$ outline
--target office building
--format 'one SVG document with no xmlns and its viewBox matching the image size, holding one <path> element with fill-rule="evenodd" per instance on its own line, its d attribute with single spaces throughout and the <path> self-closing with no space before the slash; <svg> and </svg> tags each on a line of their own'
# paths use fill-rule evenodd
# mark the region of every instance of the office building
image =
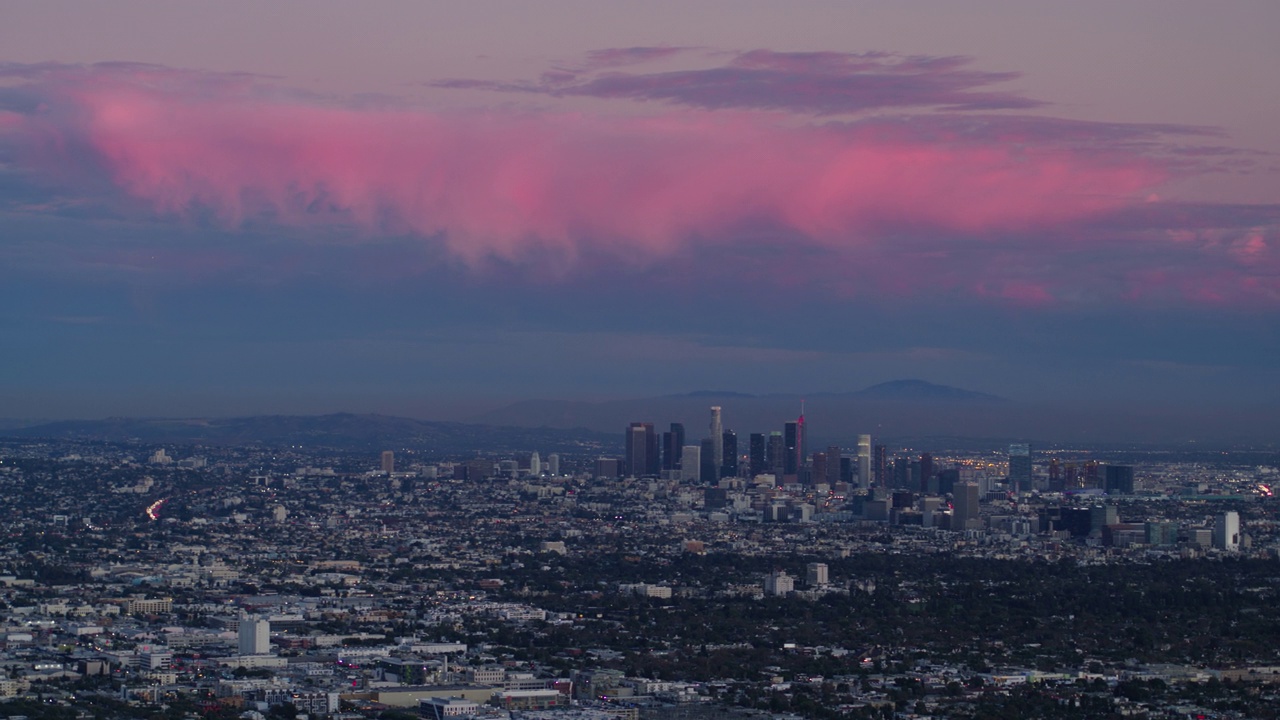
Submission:
<svg viewBox="0 0 1280 720">
<path fill-rule="evenodd" d="M 797 476 L 800 468 L 804 463 L 803 420 L 785 423 L 783 432 L 784 450 L 782 468 L 783 475 L 793 477 Z"/>
<path fill-rule="evenodd" d="M 389 475 L 393 473 L 395 468 L 394 453 L 393 451 L 388 450 L 381 453 L 381 471 Z"/>
<path fill-rule="evenodd" d="M 1135 485 L 1133 467 L 1125 465 L 1106 465 L 1104 475 L 1104 491 L 1109 494 L 1133 494 Z"/>
<path fill-rule="evenodd" d="M 784 570 L 774 570 L 766 579 L 764 585 L 765 594 L 773 596 L 784 596 L 789 594 L 794 591 L 794 578 L 790 577 Z"/>
<path fill-rule="evenodd" d="M 1241 536 L 1239 514 L 1235 511 L 1228 511 L 1219 515 L 1214 526 L 1212 538 L 1213 547 L 1217 549 L 1232 552 L 1240 550 Z"/>
<path fill-rule="evenodd" d="M 1090 508 L 1091 518 L 1090 529 L 1089 534 L 1096 537 L 1100 536 L 1103 528 L 1109 525 L 1114 525 L 1119 523 L 1118 512 L 1117 507 L 1112 505 L 1095 505 Z"/>
<path fill-rule="evenodd" d="M 828 571 L 828 567 L 825 563 L 813 562 L 806 565 L 806 584 L 809 588 L 829 585 Z"/>
<path fill-rule="evenodd" d="M 695 481 L 699 480 L 701 472 L 701 445 L 687 445 L 683 447 L 681 454 L 682 459 L 680 468 L 681 472 L 680 475 L 682 481 Z"/>
<path fill-rule="evenodd" d="M 721 458 L 716 452 L 717 442 L 711 438 L 704 438 L 701 443 L 699 456 L 700 460 L 699 482 L 713 484 L 718 481 L 721 462 Z"/>
<path fill-rule="evenodd" d="M 953 489 L 953 505 L 952 530 L 963 530 L 980 528 L 979 501 L 979 487 L 977 483 L 967 482 L 956 483 Z"/>
<path fill-rule="evenodd" d="M 731 430 L 722 433 L 722 462 L 720 472 L 720 477 L 737 477 L 739 472 L 739 463 L 736 434 Z"/>
<path fill-rule="evenodd" d="M 876 487 L 885 487 L 889 479 L 887 475 L 888 470 L 887 449 L 886 445 L 874 445 L 873 480 Z"/>
<path fill-rule="evenodd" d="M 832 486 L 841 481 L 841 471 L 842 451 L 839 446 L 833 445 L 827 448 L 826 457 L 826 474 L 825 481 Z M 815 472 L 815 480 L 818 479 Z"/>
<path fill-rule="evenodd" d="M 1032 462 L 1030 445 L 1025 443 L 1019 443 L 1009 445 L 1008 458 L 1008 481 L 1011 489 L 1017 492 L 1024 492 L 1032 490 Z"/>
<path fill-rule="evenodd" d="M 530 456 L 529 470 L 529 474 L 536 477 L 541 475 L 542 471 L 542 465 L 540 455 L 537 451 L 533 451 Z"/>
<path fill-rule="evenodd" d="M 858 470 L 858 487 L 865 489 L 870 487 L 872 476 L 872 449 L 871 436 L 868 434 L 862 434 L 858 436 L 858 448 L 857 452 Z"/>
<path fill-rule="evenodd" d="M 242 617 L 239 623 L 238 631 L 238 650 L 240 655 L 260 655 L 267 654 L 270 650 L 270 626 L 267 620 L 259 618 Z"/>
<path fill-rule="evenodd" d="M 681 454 L 685 445 L 685 430 L 682 423 L 671 423 L 669 431 L 663 434 L 663 448 L 662 469 L 669 472 L 679 470 L 681 466 Z"/>
<path fill-rule="evenodd" d="M 443 720 L 458 718 L 474 717 L 479 714 L 481 706 L 473 701 L 455 697 L 432 697 L 419 700 L 419 717 L 429 720 Z"/>
<path fill-rule="evenodd" d="M 826 481 L 827 465 L 827 455 L 823 452 L 815 452 L 812 456 L 809 465 L 810 474 L 808 474 L 809 482 L 816 484 Z"/>
<path fill-rule="evenodd" d="M 785 442 L 782 433 L 774 430 L 769 436 L 766 448 L 766 462 L 769 472 L 781 478 L 785 467 Z"/>
<path fill-rule="evenodd" d="M 626 446 L 623 471 L 625 475 L 633 477 L 654 476 L 659 475 L 659 460 L 657 435 L 651 423 L 633 422 L 629 426 L 626 438 Z"/>
<path fill-rule="evenodd" d="M 1178 536 L 1178 526 L 1176 522 L 1170 521 L 1147 521 L 1145 525 L 1145 540 L 1147 544 L 1158 547 L 1169 547 L 1177 544 Z"/>
<path fill-rule="evenodd" d="M 596 459 L 594 466 L 594 477 L 597 479 L 612 479 L 621 477 L 623 464 L 617 457 L 600 457 Z"/>
<path fill-rule="evenodd" d="M 724 455 L 723 438 L 723 427 L 720 406 L 710 406 L 710 412 L 709 437 L 712 441 L 712 445 L 711 449 L 717 466 L 723 464 L 722 459 Z"/>
<path fill-rule="evenodd" d="M 749 437 L 748 474 L 751 478 L 767 472 L 766 457 L 766 437 L 761 433 L 752 433 Z"/>
<path fill-rule="evenodd" d="M 930 481 L 932 480 L 934 473 L 933 461 L 931 453 L 925 452 L 921 454 L 919 462 L 919 483 L 918 490 L 923 493 L 930 493 Z"/>
<path fill-rule="evenodd" d="M 1055 457 L 1050 460 L 1048 471 L 1049 476 L 1048 485 L 1049 492 L 1063 492 L 1066 488 L 1063 472 L 1063 467 L 1058 458 Z"/>
</svg>

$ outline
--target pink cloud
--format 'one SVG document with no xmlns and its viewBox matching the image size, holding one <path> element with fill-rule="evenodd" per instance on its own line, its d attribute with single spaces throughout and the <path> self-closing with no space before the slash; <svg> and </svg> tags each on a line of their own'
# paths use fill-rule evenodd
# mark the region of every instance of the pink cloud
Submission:
<svg viewBox="0 0 1280 720">
<path fill-rule="evenodd" d="M 945 116 L 827 124 L 802 123 L 773 113 L 679 109 L 647 116 L 354 107 L 331 99 L 304 96 L 248 76 L 226 77 L 147 66 L 42 67 L 8 75 L 33 102 L 27 112 L 0 112 L 0 143 L 9 145 L 21 169 L 47 173 L 72 190 L 98 187 L 103 181 L 152 212 L 235 228 L 249 223 L 330 230 L 341 225 L 354 240 L 413 235 L 474 269 L 496 261 L 554 270 L 559 277 L 623 265 L 641 268 L 770 249 L 738 266 L 747 278 L 847 295 L 870 291 L 901 296 L 937 291 L 1038 306 L 1098 290 L 1139 303 L 1172 297 L 1197 302 L 1273 301 L 1279 293 L 1274 208 L 1171 204 L 1146 200 L 1174 170 L 1137 149 L 1161 130 L 1061 121 L 1060 135 L 1036 119 Z M 849 58 L 747 57 L 749 63 L 831 63 Z M 1126 250 L 1113 272 L 1130 279 L 1110 288 L 1098 269 L 1110 270 L 1119 247 Z M 1251 221 L 1245 231 L 1223 230 L 1234 217 Z"/>
<path fill-rule="evenodd" d="M 109 68 L 77 73 L 45 89 L 48 110 L 29 115 L 18 132 L 43 141 L 45 164 L 82 160 L 81 170 L 102 168 L 119 188 L 165 213 L 181 215 L 210 211 L 230 226 L 261 217 L 285 224 L 347 223 L 367 233 L 406 231 L 441 241 L 455 255 L 472 263 L 491 256 L 522 261 L 551 249 L 569 259 L 594 249 L 642 260 L 673 255 L 688 243 L 730 243 L 735 230 L 761 222 L 797 234 L 817 246 L 847 249 L 878 242 L 896 230 L 977 234 L 1018 230 L 1075 220 L 1127 204 L 1164 178 L 1159 165 L 1137 156 L 1093 157 L 1062 149 L 975 143 L 948 145 L 924 142 L 886 128 L 788 125 L 767 114 L 682 111 L 654 117 L 443 113 L 426 110 L 358 110 L 271 93 L 244 83 L 175 85 L 173 71 Z"/>
</svg>

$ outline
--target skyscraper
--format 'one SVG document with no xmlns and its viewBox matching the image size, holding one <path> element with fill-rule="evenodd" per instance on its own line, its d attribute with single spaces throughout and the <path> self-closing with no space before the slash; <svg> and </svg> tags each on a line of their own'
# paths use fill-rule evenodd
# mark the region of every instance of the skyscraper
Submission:
<svg viewBox="0 0 1280 720">
<path fill-rule="evenodd" d="M 827 464 L 827 454 L 824 452 L 814 452 L 810 460 L 811 473 L 808 481 L 814 484 L 826 482 Z"/>
<path fill-rule="evenodd" d="M 1228 511 L 1219 515 L 1213 529 L 1212 541 L 1215 548 L 1222 550 L 1234 552 L 1240 549 L 1241 536 L 1239 514 L 1235 511 Z"/>
<path fill-rule="evenodd" d="M 797 421 L 784 423 L 784 443 L 783 474 L 789 476 L 797 476 L 800 468 L 805 465 L 804 426 L 804 416 L 802 412 Z"/>
<path fill-rule="evenodd" d="M 657 476 L 659 472 L 658 441 L 652 423 L 634 422 L 629 426 L 626 438 L 626 450 L 624 460 L 623 475 L 636 477 L 647 476 Z"/>
<path fill-rule="evenodd" d="M 857 453 L 858 467 L 858 487 L 865 489 L 870 487 L 870 483 L 872 478 L 872 468 L 871 455 L 872 449 L 871 436 L 868 434 L 861 434 L 858 438 L 858 449 Z"/>
<path fill-rule="evenodd" d="M 973 529 L 977 526 L 979 517 L 979 487 L 976 483 L 966 482 L 954 484 L 953 493 L 953 503 L 952 530 L 959 530 Z"/>
<path fill-rule="evenodd" d="M 908 458 L 899 457 L 895 457 L 893 465 L 893 479 L 891 486 L 896 489 L 906 489 L 910 487 L 910 462 Z"/>
<path fill-rule="evenodd" d="M 712 452 L 717 464 L 722 463 L 722 459 L 724 454 L 723 439 L 723 430 L 721 412 L 721 406 L 710 406 L 710 432 L 709 436 L 713 443 Z"/>
<path fill-rule="evenodd" d="M 551 476 L 559 476 L 560 472 L 560 457 L 558 453 L 551 453 L 548 457 L 548 471 Z"/>
<path fill-rule="evenodd" d="M 682 449 L 681 456 L 681 465 L 680 469 L 682 481 L 696 481 L 700 480 L 701 468 L 701 445 L 687 445 Z"/>
<path fill-rule="evenodd" d="M 785 442 L 782 433 L 774 431 L 770 434 L 766 448 L 766 464 L 768 468 L 768 472 L 780 477 L 785 469 Z"/>
<path fill-rule="evenodd" d="M 530 456 L 530 475 L 536 476 L 540 476 L 542 471 L 540 456 L 537 451 L 533 451 Z"/>
<path fill-rule="evenodd" d="M 389 475 L 394 473 L 395 464 L 393 451 L 388 450 L 381 453 L 381 471 Z"/>
<path fill-rule="evenodd" d="M 738 467 L 739 463 L 736 434 L 731 429 L 722 433 L 722 461 L 720 473 L 720 477 L 737 477 L 739 471 Z"/>
<path fill-rule="evenodd" d="M 701 441 L 700 452 L 700 463 L 699 482 L 715 485 L 718 481 L 721 458 L 715 453 L 716 441 L 711 438 L 706 438 Z"/>
<path fill-rule="evenodd" d="M 749 437 L 749 460 L 748 473 L 751 478 L 766 472 L 766 441 L 765 436 L 761 433 L 752 433 Z"/>
<path fill-rule="evenodd" d="M 1011 489 L 1021 492 L 1032 490 L 1032 462 L 1030 445 L 1025 443 L 1018 443 L 1009 445 L 1008 457 L 1009 469 L 1008 479 Z"/>
<path fill-rule="evenodd" d="M 1124 465 L 1105 465 L 1104 489 L 1107 494 L 1134 494 L 1134 474 L 1132 466 Z"/>
<path fill-rule="evenodd" d="M 796 448 L 797 468 L 805 466 L 805 461 L 807 449 L 807 431 L 804 410 L 804 401 L 801 399 L 801 410 L 796 423 L 797 427 L 797 439 Z"/>
<path fill-rule="evenodd" d="M 880 444 L 874 446 L 874 468 L 873 478 L 874 482 L 877 487 L 885 487 L 888 481 L 887 472 L 887 446 Z"/>
<path fill-rule="evenodd" d="M 925 452 L 921 454 L 919 463 L 920 469 L 919 477 L 920 485 L 918 490 L 923 493 L 929 493 L 929 484 L 933 474 L 933 461 L 931 453 Z"/>
<path fill-rule="evenodd" d="M 841 480 L 841 471 L 842 449 L 837 445 L 832 445 L 827 448 L 826 455 L 826 475 L 825 480 L 828 484 L 833 486 Z"/>
<path fill-rule="evenodd" d="M 673 471 L 679 469 L 681 465 L 681 456 L 685 443 L 685 429 L 682 423 L 670 423 L 670 431 L 663 433 L 663 450 L 662 469 L 666 471 Z"/>
</svg>

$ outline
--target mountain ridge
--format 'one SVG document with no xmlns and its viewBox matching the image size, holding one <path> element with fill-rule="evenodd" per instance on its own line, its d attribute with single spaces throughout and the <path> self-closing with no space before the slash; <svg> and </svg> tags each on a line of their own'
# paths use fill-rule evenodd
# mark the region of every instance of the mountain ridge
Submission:
<svg viewBox="0 0 1280 720">
<path fill-rule="evenodd" d="M 412 448 L 449 454 L 512 450 L 581 451 L 585 444 L 609 447 L 620 442 L 616 435 L 583 428 L 517 427 L 450 421 L 432 421 L 369 413 L 333 413 L 321 415 L 263 415 L 234 417 L 142 418 L 109 417 L 97 420 L 66 420 L 1 431 L 0 435 L 12 438 L 184 444 L 289 446 L 299 445 L 347 450 L 370 450 Z"/>
</svg>

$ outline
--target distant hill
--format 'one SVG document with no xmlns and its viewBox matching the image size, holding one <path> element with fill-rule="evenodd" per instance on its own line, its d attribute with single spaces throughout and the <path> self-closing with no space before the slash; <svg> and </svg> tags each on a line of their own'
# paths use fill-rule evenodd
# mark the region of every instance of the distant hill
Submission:
<svg viewBox="0 0 1280 720">
<path fill-rule="evenodd" d="M 904 379 L 877 384 L 851 394 L 860 398 L 880 400 L 910 400 L 955 401 L 1006 402 L 1005 398 L 995 395 L 932 383 L 917 379 Z"/>
<path fill-rule="evenodd" d="M 258 416 L 231 418 L 111 418 L 99 420 L 62 421 L 0 431 L 4 436 L 16 438 L 221 445 L 227 446 L 256 444 L 273 447 L 294 445 L 350 450 L 369 450 L 408 448 L 444 454 L 473 453 L 479 451 L 583 452 L 588 446 L 612 447 L 620 443 L 620 433 L 603 433 L 579 428 L 503 427 L 484 424 L 427 421 L 373 414 L 338 413 L 318 416 Z"/>
</svg>

